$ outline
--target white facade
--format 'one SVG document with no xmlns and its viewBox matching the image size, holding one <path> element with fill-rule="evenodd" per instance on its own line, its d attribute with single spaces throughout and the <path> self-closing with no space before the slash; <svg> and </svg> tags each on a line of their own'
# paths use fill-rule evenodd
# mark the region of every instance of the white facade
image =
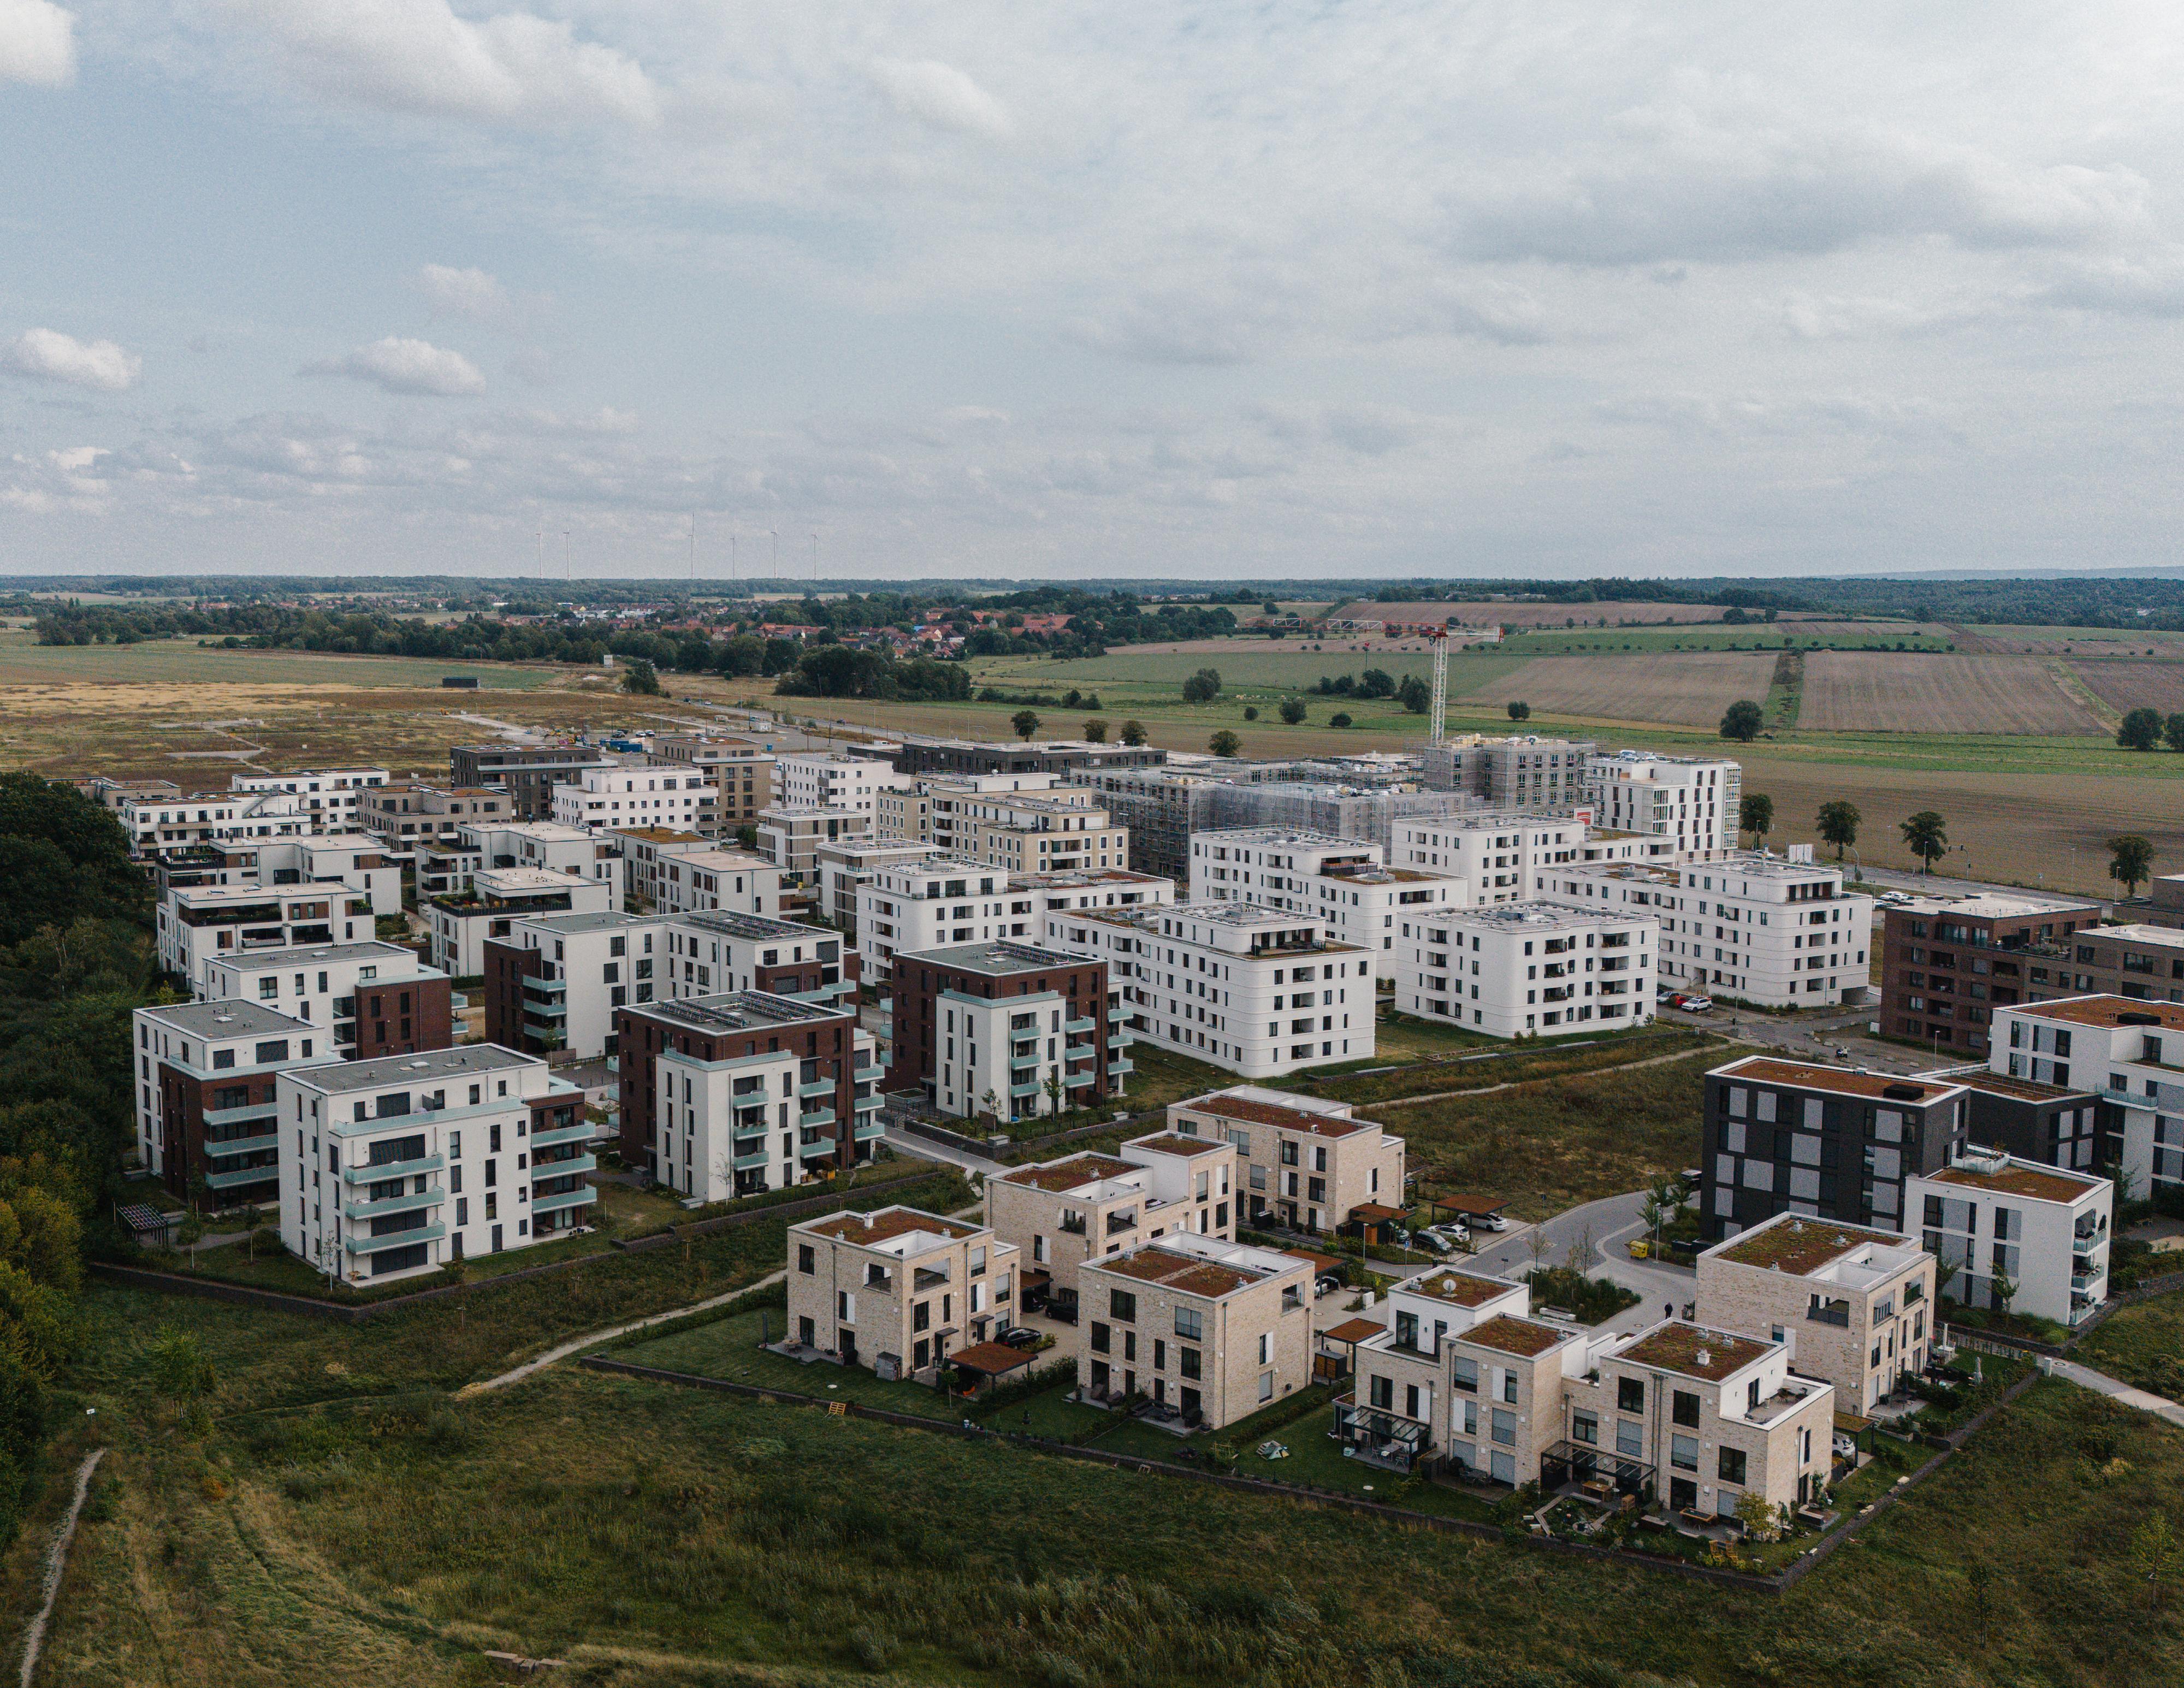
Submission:
<svg viewBox="0 0 2184 1688">
<path fill-rule="evenodd" d="M 1548 869 L 1587 861 L 1588 828 L 1579 817 L 1545 817 L 1508 811 L 1484 812 L 1394 818 L 1394 845 L 1389 855 L 1393 866 L 1440 873 L 1464 882 L 1473 906 L 1533 900 Z"/>
<path fill-rule="evenodd" d="M 843 958 L 850 952 L 840 935 L 818 928 L 722 911 L 671 916 L 667 942 L 667 986 L 662 998 L 688 998 L 728 991 L 766 993 L 839 1011 L 838 999 L 855 994 Z M 803 969 L 795 983 L 783 982 L 780 969 Z"/>
<path fill-rule="evenodd" d="M 2109 1180 L 1971 1146 L 1960 1153 L 1953 1165 L 1932 1174 L 1914 1175 L 1906 1181 L 1907 1214 L 1922 1223 L 1924 1245 L 1945 1267 L 1957 1268 L 1942 1288 L 1942 1297 L 1976 1307 L 1992 1307 L 1997 1275 L 2015 1285 L 2010 1310 L 2074 1327 L 2089 1318 L 2105 1301 L 2114 1189 Z"/>
<path fill-rule="evenodd" d="M 1333 936 L 1372 953 L 1376 979 L 1392 981 L 1396 978 L 1398 918 L 1468 905 L 1470 888 L 1462 878 L 1440 872 L 1386 866 L 1379 845 L 1316 833 L 1268 828 L 1212 831 L 1190 835 L 1190 900 L 1196 903 L 1240 900 L 1293 913 L 1313 915 L 1327 923 Z"/>
<path fill-rule="evenodd" d="M 1015 1120 L 1058 1112 L 1070 1102 L 1068 1061 L 1089 1058 L 1095 1045 L 1072 1041 L 1090 1033 L 1069 1031 L 1073 1004 L 1059 991 L 1021 992 L 1006 987 L 1008 974 L 1071 965 L 1071 955 L 1031 944 L 1013 944 L 1002 951 L 979 945 L 902 952 L 905 959 L 1000 973 L 1004 992 L 990 998 L 945 990 L 934 999 L 932 1102 L 943 1112 L 967 1119 L 989 1111 L 1001 1120 Z"/>
<path fill-rule="evenodd" d="M 1741 781 L 1741 764 L 1732 760 L 1685 758 L 1629 750 L 1593 757 L 1587 772 L 1587 791 L 1600 827 L 1672 841 L 1680 852 L 1733 849 L 1736 846 Z"/>
<path fill-rule="evenodd" d="M 155 911 L 160 967 L 186 978 L 193 993 L 202 992 L 208 963 L 219 956 L 371 940 L 376 928 L 370 900 L 343 886 L 315 886 L 282 889 L 228 887 L 181 888 L 170 892 Z"/>
<path fill-rule="evenodd" d="M 958 857 L 933 856 L 880 869 L 859 889 L 856 940 L 866 983 L 885 983 L 897 954 L 946 945 L 1000 940 L 1037 942 L 1042 915 L 1068 910 L 1120 910 L 1169 905 L 1176 900 L 1173 881 L 1123 869 L 1011 876 L 985 862 Z"/>
<path fill-rule="evenodd" d="M 909 789 L 915 783 L 911 776 L 897 773 L 891 762 L 822 753 L 784 753 L 777 757 L 773 776 L 776 801 L 788 806 L 830 808 L 858 812 L 869 818 L 873 815 L 875 795 L 878 791 Z"/>
<path fill-rule="evenodd" d="M 619 902 L 619 878 L 582 879 L 540 869 L 510 868 L 476 872 L 466 897 L 427 902 L 424 910 L 429 923 L 433 964 L 456 979 L 480 977 L 483 970 L 483 944 L 488 939 L 508 939 L 517 920 L 541 914 L 615 911 Z"/>
<path fill-rule="evenodd" d="M 821 844 L 873 836 L 875 828 L 870 812 L 822 806 L 777 804 L 760 811 L 756 827 L 758 853 L 795 884 L 809 884 L 817 872 L 817 850 Z"/>
<path fill-rule="evenodd" d="M 1651 915 L 1587 911 L 1533 903 L 1465 911 L 1400 924 L 1396 1006 L 1400 1011 L 1490 1036 L 1507 1038 L 1564 1034 L 1580 1028 L 1618 1029 L 1648 1022 L 1653 1013 L 1652 963 L 1658 928 Z"/>
<path fill-rule="evenodd" d="M 301 1259 L 343 1282 L 384 1281 L 431 1272 L 454 1259 L 526 1246 L 584 1222 L 596 1195 L 586 1176 L 594 1170 L 579 1089 L 549 1075 L 545 1062 L 490 1044 L 281 1073 L 278 1085 L 281 1240 Z"/>
<path fill-rule="evenodd" d="M 1183 904 L 1139 911 L 1057 911 L 1042 916 L 1040 941 L 1045 946 L 1092 956 L 1108 963 L 1111 990 L 1119 990 L 1133 1035 L 1248 1077 L 1276 1076 L 1312 1067 L 1370 1057 L 1375 1048 L 1373 962 L 1368 952 L 1330 939 L 1325 922 L 1245 904 Z"/>
<path fill-rule="evenodd" d="M 593 1060 L 612 1050 L 616 1009 L 630 1004 L 643 1005 L 668 994 L 667 920 L 661 916 L 600 912 L 539 916 L 516 921 L 504 942 L 541 955 L 541 971 L 524 977 L 526 1019 L 538 1017 L 538 1029 L 549 1025 L 561 1036 L 560 1048 L 582 1061 Z"/>
<path fill-rule="evenodd" d="M 258 1081 L 292 1067 L 330 1065 L 341 1061 L 323 1028 L 255 1004 L 198 1002 L 139 1008 L 132 1011 L 134 1126 L 138 1157 L 147 1171 L 166 1176 L 164 1104 L 159 1072 L 162 1064 L 174 1067 L 188 1082 L 242 1088 L 231 1107 L 213 1106 L 205 1116 L 205 1178 L 216 1206 L 226 1192 L 262 1184 L 275 1175 L 276 1106 Z"/>
<path fill-rule="evenodd" d="M 384 989 L 443 979 L 447 976 L 423 964 L 410 948 L 375 941 L 337 945 L 219 956 L 209 960 L 200 999 L 207 1002 L 245 1001 L 287 1014 L 332 1036 L 334 1048 L 345 1056 L 354 1056 L 356 1042 L 354 1000 L 359 983 Z"/>
<path fill-rule="evenodd" d="M 2184 1006 L 2114 996 L 2093 995 L 1995 1008 L 1988 1063 L 1993 1071 L 2071 1089 L 2099 1093 L 2108 1138 L 2098 1162 L 2113 1171 L 2128 1201 L 2184 1189 L 2184 1084 L 2176 1081 L 2184 1061 Z"/>
<path fill-rule="evenodd" d="M 660 864 L 653 900 L 655 913 L 734 912 L 771 917 L 781 914 L 783 872 L 767 860 L 745 852 L 708 849 L 671 856 Z"/>
<path fill-rule="evenodd" d="M 711 834 L 718 806 L 718 792 L 709 773 L 670 764 L 640 766 L 614 766 L 582 770 L 577 783 L 553 786 L 553 820 L 560 825 L 602 830 L 636 827 L 660 827 Z"/>
<path fill-rule="evenodd" d="M 343 811 L 308 811 L 303 799 L 285 793 L 156 794 L 124 799 L 116 815 L 139 855 L 181 845 L 238 840 L 309 836 L 331 820 L 344 831 L 349 827 Z"/>
<path fill-rule="evenodd" d="M 1869 991 L 1873 899 L 1844 889 L 1841 868 L 1738 851 L 1669 868 L 1624 865 L 1558 868 L 1543 875 L 1542 900 L 1588 911 L 1652 913 L 1660 922 L 1658 971 L 1660 983 L 1765 1007 L 1828 1007 L 1864 1001 Z"/>
<path fill-rule="evenodd" d="M 816 911 L 854 944 L 858 938 L 861 892 L 878 872 L 890 866 L 919 861 L 941 854 L 937 846 L 902 838 L 875 836 L 824 842 L 816 846 L 812 886 Z"/>
</svg>

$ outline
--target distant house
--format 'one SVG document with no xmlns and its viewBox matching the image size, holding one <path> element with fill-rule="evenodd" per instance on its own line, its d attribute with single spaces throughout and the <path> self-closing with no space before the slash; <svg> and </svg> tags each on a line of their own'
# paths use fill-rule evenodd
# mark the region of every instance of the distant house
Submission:
<svg viewBox="0 0 2184 1688">
<path fill-rule="evenodd" d="M 824 630 L 815 625 L 761 623 L 758 631 L 761 637 L 769 639 L 783 639 L 800 641 L 816 635 Z"/>
<path fill-rule="evenodd" d="M 1027 615 L 1023 619 L 1021 630 L 1027 636 L 1050 637 L 1064 631 L 1072 624 L 1074 617 L 1067 614 Z"/>
</svg>

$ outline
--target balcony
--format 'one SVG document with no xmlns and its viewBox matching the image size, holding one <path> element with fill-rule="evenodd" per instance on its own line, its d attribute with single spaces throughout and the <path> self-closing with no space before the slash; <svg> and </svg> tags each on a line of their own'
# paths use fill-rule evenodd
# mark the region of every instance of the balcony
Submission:
<svg viewBox="0 0 2184 1688">
<path fill-rule="evenodd" d="M 252 1150 L 272 1148 L 276 1145 L 277 1130 L 217 1139 L 207 1139 L 203 1144 L 203 1152 L 209 1156 L 231 1156 Z"/>
<path fill-rule="evenodd" d="M 1092 1060 L 1095 1054 L 1095 1046 L 1089 1043 L 1066 1045 L 1063 1051 L 1063 1060 L 1072 1061 Z"/>
<path fill-rule="evenodd" d="M 446 1228 L 443 1223 L 436 1223 L 380 1236 L 348 1236 L 344 1240 L 344 1247 L 348 1253 L 367 1256 L 385 1250 L 436 1240 L 444 1237 Z"/>
<path fill-rule="evenodd" d="M 558 976 L 526 975 L 522 981 L 522 989 L 526 995 L 554 996 L 566 997 L 567 986 L 566 978 Z"/>
<path fill-rule="evenodd" d="M 1095 1081 L 1096 1075 L 1091 1072 L 1069 1072 L 1065 1077 L 1063 1082 L 1066 1088 L 1074 1089 L 1091 1085 Z"/>
<path fill-rule="evenodd" d="M 565 1159 L 541 1161 L 534 1156 L 529 1172 L 534 1180 L 588 1173 L 596 1171 L 598 1163 L 595 1156 L 588 1152 Z"/>
<path fill-rule="evenodd" d="M 818 1095 L 830 1095 L 834 1092 L 837 1082 L 833 1078 L 823 1078 L 800 1083 L 798 1089 L 798 1094 L 800 1098 Z"/>
<path fill-rule="evenodd" d="M 1072 1034 L 1089 1034 L 1094 1031 L 1096 1023 L 1091 1017 L 1071 1018 L 1065 1022 L 1064 1032 Z"/>
<path fill-rule="evenodd" d="M 880 1082 L 884 1075 L 884 1067 L 876 1063 L 869 1067 L 861 1067 L 855 1069 L 853 1075 L 855 1082 L 861 1084 Z"/>
<path fill-rule="evenodd" d="M 536 1198 L 531 1205 L 533 1213 L 557 1211 L 591 1203 L 596 1200 L 596 1190 L 588 1184 L 575 1189 Z"/>
<path fill-rule="evenodd" d="M 588 1141 L 593 1133 L 593 1128 L 587 1123 L 577 1125 L 535 1132 L 529 1139 L 533 1151 L 574 1141 Z"/>
<path fill-rule="evenodd" d="M 278 1181 L 280 1169 L 276 1162 L 259 1166 L 209 1173 L 204 1177 L 207 1186 L 216 1190 L 225 1190 Z"/>
<path fill-rule="evenodd" d="M 566 1004 L 554 1003 L 544 1004 L 526 1000 L 522 1010 L 527 1024 L 534 1021 L 543 1022 L 566 1021 L 567 1015 Z"/>
<path fill-rule="evenodd" d="M 854 1140 L 860 1142 L 875 1141 L 884 1137 L 885 1128 L 883 1123 L 876 1119 L 858 1121 L 854 1129 Z"/>
<path fill-rule="evenodd" d="M 800 1144 L 798 1150 L 798 1159 L 801 1161 L 835 1154 L 837 1147 L 836 1139 L 822 1138 L 814 1141 Z"/>
<path fill-rule="evenodd" d="M 369 1184 L 441 1171 L 444 1166 L 444 1156 L 437 1153 L 422 1158 L 406 1162 L 357 1165 L 354 1164 L 343 1168 L 341 1176 L 343 1182 L 349 1184 Z"/>
<path fill-rule="evenodd" d="M 207 1126 L 223 1126 L 263 1119 L 271 1119 L 276 1112 L 276 1102 L 270 1100 L 260 1103 L 249 1104 L 231 1108 L 205 1110 L 203 1117 Z"/>
<path fill-rule="evenodd" d="M 343 1217 L 350 1222 L 368 1221 L 371 1218 L 437 1205 L 445 1199 L 444 1190 L 437 1185 L 421 1193 L 410 1193 L 388 1197 L 375 1201 L 352 1201 L 343 1204 Z"/>
<path fill-rule="evenodd" d="M 1009 1093 L 1012 1098 L 1024 1098 L 1036 1096 L 1040 1093 L 1042 1087 L 1037 1081 L 1011 1085 Z"/>
<path fill-rule="evenodd" d="M 833 1123 L 838 1117 L 833 1107 L 827 1106 L 803 1111 L 800 1117 L 800 1123 L 803 1128 L 812 1128 Z"/>
<path fill-rule="evenodd" d="M 756 1150 L 735 1156 L 731 1162 L 732 1171 L 741 1172 L 762 1168 L 767 1162 L 768 1156 L 762 1147 Z"/>
<path fill-rule="evenodd" d="M 862 1113 L 877 1110 L 884 1106 L 884 1098 L 876 1094 L 859 1096 L 853 1100 L 853 1112 Z"/>
<path fill-rule="evenodd" d="M 1134 1071 L 1134 1063 L 1127 1059 L 1111 1061 L 1107 1068 L 1108 1076 L 1112 1078 L 1121 1077 Z"/>
</svg>

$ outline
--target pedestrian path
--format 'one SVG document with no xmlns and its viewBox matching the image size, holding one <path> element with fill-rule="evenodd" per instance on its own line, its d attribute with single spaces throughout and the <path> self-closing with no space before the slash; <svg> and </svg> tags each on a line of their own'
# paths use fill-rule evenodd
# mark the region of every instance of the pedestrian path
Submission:
<svg viewBox="0 0 2184 1688">
<path fill-rule="evenodd" d="M 2184 1429 L 2184 1405 L 2135 1387 L 2121 1380 L 2073 1361 L 2059 1359 L 2050 1362 L 2053 1374 L 2094 1392 L 2100 1393 L 2123 1404 L 2160 1418 Z"/>
</svg>

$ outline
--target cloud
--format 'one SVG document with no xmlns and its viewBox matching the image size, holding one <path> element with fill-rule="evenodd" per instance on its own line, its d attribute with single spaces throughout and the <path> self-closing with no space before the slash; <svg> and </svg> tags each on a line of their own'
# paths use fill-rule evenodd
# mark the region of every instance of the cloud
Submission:
<svg viewBox="0 0 2184 1688">
<path fill-rule="evenodd" d="M 105 392 L 120 393 L 136 385 L 141 375 L 142 359 L 110 340 L 84 342 L 48 328 L 34 328 L 23 333 L 0 352 L 0 361 L 20 374 Z"/>
<path fill-rule="evenodd" d="M 76 66 L 73 35 L 74 14 L 47 0 L 0 0 L 0 83 L 13 81 L 42 86 L 64 86 L 73 81 Z"/>
<path fill-rule="evenodd" d="M 476 320 L 490 320 L 506 314 L 511 303 L 506 291 L 496 277 L 477 267 L 457 268 L 428 263 L 421 267 L 416 282 L 435 313 L 465 316 Z"/>
<path fill-rule="evenodd" d="M 367 106 L 485 122 L 549 125 L 606 121 L 649 127 L 660 119 L 660 92 L 643 67 L 621 52 L 598 42 L 577 41 L 569 23 L 514 11 L 476 22 L 457 15 L 446 0 L 233 0 L 231 9 L 272 38 L 301 79 L 329 95 Z"/>
<path fill-rule="evenodd" d="M 298 372 L 304 375 L 339 376 L 371 382 L 391 394 L 451 397 L 477 395 L 485 392 L 485 380 L 475 365 L 460 353 L 416 339 L 389 336 L 337 359 L 306 365 Z"/>
<path fill-rule="evenodd" d="M 2171 247 L 2153 256 L 2110 259 L 2081 265 L 2062 279 L 2036 290 L 2032 297 L 2036 303 L 2058 308 L 2090 312 L 2160 318 L 2184 317 L 2184 248 Z"/>
<path fill-rule="evenodd" d="M 872 66 L 871 78 L 898 113 L 939 129 L 988 138 L 1003 138 L 1013 130 L 1013 122 L 1006 109 L 964 72 L 934 58 L 910 61 L 881 58 Z"/>
</svg>

